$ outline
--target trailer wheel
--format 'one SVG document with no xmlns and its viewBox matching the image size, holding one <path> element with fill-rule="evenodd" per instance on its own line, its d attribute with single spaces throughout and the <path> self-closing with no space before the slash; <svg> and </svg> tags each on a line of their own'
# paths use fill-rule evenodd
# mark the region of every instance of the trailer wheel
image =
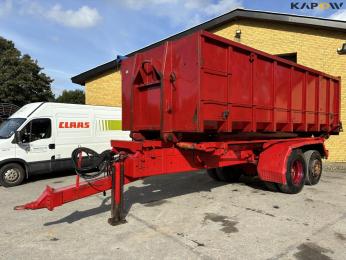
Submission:
<svg viewBox="0 0 346 260">
<path fill-rule="evenodd" d="M 306 165 L 304 156 L 301 150 L 293 150 L 288 158 L 287 164 L 286 175 L 286 184 L 278 184 L 279 188 L 281 192 L 291 194 L 295 194 L 300 192 L 304 186 L 306 177 Z"/>
<path fill-rule="evenodd" d="M 233 182 L 235 182 L 239 181 L 240 178 L 243 173 L 243 172 L 240 168 L 229 166 L 225 167 L 216 168 L 216 174 L 220 181 L 232 183 Z"/>
<path fill-rule="evenodd" d="M 317 185 L 320 180 L 322 173 L 322 163 L 321 156 L 319 152 L 315 150 L 311 150 L 304 152 L 305 162 L 306 162 L 307 170 L 305 184 L 310 185 Z"/>
<path fill-rule="evenodd" d="M 8 163 L 0 168 L 0 184 L 5 187 L 11 187 L 16 186 L 22 183 L 25 177 L 25 172 L 22 166 L 17 163 Z"/>
<path fill-rule="evenodd" d="M 214 168 L 212 169 L 207 169 L 207 173 L 209 176 L 211 178 L 216 181 L 220 181 L 220 180 L 216 172 L 216 169 Z"/>
</svg>

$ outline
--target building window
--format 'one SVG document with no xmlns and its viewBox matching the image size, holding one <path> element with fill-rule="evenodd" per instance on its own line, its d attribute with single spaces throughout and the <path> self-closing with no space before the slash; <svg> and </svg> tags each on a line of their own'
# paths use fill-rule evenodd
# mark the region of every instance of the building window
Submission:
<svg viewBox="0 0 346 260">
<path fill-rule="evenodd" d="M 286 53 L 284 54 L 279 54 L 275 55 L 277 56 L 284 59 L 297 63 L 297 53 Z"/>
</svg>

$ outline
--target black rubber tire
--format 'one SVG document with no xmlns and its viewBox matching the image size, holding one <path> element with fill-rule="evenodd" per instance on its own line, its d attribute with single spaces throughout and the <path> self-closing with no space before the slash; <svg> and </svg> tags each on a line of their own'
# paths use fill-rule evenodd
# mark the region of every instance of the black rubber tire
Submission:
<svg viewBox="0 0 346 260">
<path fill-rule="evenodd" d="M 289 194 L 296 194 L 300 192 L 303 188 L 305 183 L 306 175 L 306 166 L 305 159 L 303 154 L 300 149 L 296 149 L 291 152 L 291 153 L 288 158 L 287 162 L 286 171 L 286 184 L 278 184 L 278 186 L 281 192 Z M 300 175 L 297 183 L 293 183 L 295 182 L 292 178 L 292 174 L 291 172 L 294 167 L 294 165 L 298 165 Z"/>
<path fill-rule="evenodd" d="M 216 181 L 220 181 L 220 180 L 217 174 L 216 173 L 216 169 L 214 168 L 212 169 L 207 169 L 207 173 L 211 179 L 215 180 Z"/>
<path fill-rule="evenodd" d="M 274 192 L 278 192 L 279 190 L 278 184 L 277 183 L 269 182 L 264 181 L 265 186 L 267 189 L 268 190 Z"/>
<path fill-rule="evenodd" d="M 305 152 L 304 153 L 304 154 L 307 170 L 306 178 L 305 183 L 307 185 L 315 185 L 319 183 L 322 173 L 322 161 L 320 153 L 316 150 L 309 150 Z"/>
<path fill-rule="evenodd" d="M 225 167 L 216 168 L 216 174 L 218 177 L 220 181 L 231 183 L 236 182 L 238 182 L 243 172 L 240 168 L 229 166 Z"/>
<path fill-rule="evenodd" d="M 5 187 L 11 187 L 16 186 L 21 184 L 25 178 L 25 172 L 23 168 L 20 164 L 16 163 L 9 163 L 7 164 L 6 164 L 0 168 L 0 184 Z M 6 178 L 5 174 L 11 170 L 15 171 L 15 175 L 18 175 L 12 178 L 14 179 L 11 181 Z"/>
</svg>

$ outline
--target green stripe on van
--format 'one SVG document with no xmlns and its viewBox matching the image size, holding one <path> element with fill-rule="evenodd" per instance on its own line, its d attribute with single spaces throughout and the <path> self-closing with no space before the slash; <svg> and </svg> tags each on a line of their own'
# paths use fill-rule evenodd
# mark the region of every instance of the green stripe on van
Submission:
<svg viewBox="0 0 346 260">
<path fill-rule="evenodd" d="M 100 120 L 101 125 L 100 126 L 102 127 L 100 127 L 102 131 L 107 131 L 122 130 L 122 121 L 120 120 Z"/>
</svg>

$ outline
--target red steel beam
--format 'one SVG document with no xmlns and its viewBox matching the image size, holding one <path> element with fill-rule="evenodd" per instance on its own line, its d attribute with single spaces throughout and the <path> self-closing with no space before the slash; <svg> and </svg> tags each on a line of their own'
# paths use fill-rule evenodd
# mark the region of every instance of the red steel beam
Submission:
<svg viewBox="0 0 346 260">
<path fill-rule="evenodd" d="M 83 182 L 78 185 L 72 185 L 56 189 L 49 186 L 48 185 L 44 191 L 37 200 L 31 202 L 23 205 L 17 206 L 13 209 L 17 210 L 32 209 L 32 210 L 37 209 L 46 208 L 51 211 L 56 207 L 60 206 L 66 203 L 70 202 L 86 197 L 105 191 L 111 189 L 112 184 L 110 175 L 90 182 Z"/>
</svg>

